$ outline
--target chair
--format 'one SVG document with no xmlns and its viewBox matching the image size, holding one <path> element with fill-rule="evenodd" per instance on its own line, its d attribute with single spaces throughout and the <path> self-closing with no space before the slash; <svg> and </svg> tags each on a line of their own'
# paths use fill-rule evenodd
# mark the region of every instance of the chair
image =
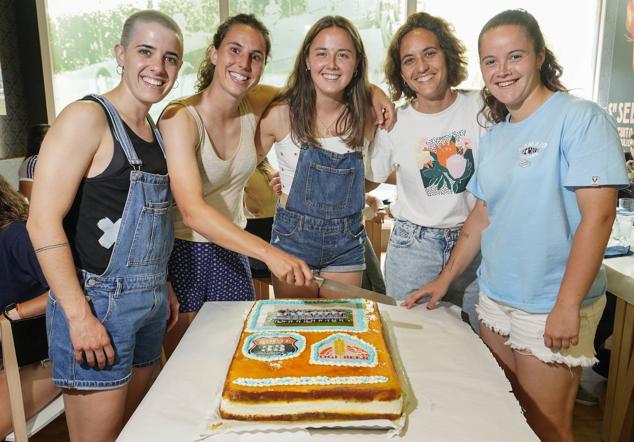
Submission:
<svg viewBox="0 0 634 442">
<path fill-rule="evenodd" d="M 47 359 L 48 355 L 46 336 L 45 315 L 18 321 L 12 321 L 0 314 L 0 331 L 2 338 L 2 351 L 4 368 L 9 392 L 9 399 L 14 432 L 5 437 L 7 441 L 23 442 L 63 413 L 64 408 L 61 394 L 30 419 L 26 421 L 20 377 L 19 367 Z"/>
</svg>

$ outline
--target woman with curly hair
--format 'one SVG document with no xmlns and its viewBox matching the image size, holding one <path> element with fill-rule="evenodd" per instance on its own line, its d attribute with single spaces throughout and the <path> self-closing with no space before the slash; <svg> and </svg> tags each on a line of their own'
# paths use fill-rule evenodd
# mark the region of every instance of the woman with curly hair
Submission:
<svg viewBox="0 0 634 442">
<path fill-rule="evenodd" d="M 372 146 L 367 176 L 369 180 L 378 183 L 387 181 L 395 169 L 398 199 L 389 207 L 395 221 L 387 248 L 385 271 L 387 293 L 399 300 L 404 300 L 422 286 L 436 278 L 445 266 L 465 220 L 475 203 L 475 199 L 465 188 L 474 171 L 481 128 L 476 117 L 483 103 L 476 91 L 460 91 L 455 87 L 466 78 L 466 58 L 464 45 L 454 34 L 452 27 L 441 18 L 422 12 L 409 16 L 405 24 L 398 29 L 389 45 L 385 73 L 394 101 L 404 96 L 406 101 L 398 110 L 397 123 L 391 131 L 379 130 Z M 474 260 L 468 270 L 449 287 L 447 300 L 464 308 L 475 331 L 479 329 L 475 312 L 478 290 L 476 274 L 478 260 Z"/>
</svg>

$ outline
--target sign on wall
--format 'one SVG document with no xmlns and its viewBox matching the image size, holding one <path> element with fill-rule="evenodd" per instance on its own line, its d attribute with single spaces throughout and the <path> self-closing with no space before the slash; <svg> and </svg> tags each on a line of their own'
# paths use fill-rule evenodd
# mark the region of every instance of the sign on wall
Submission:
<svg viewBox="0 0 634 442">
<path fill-rule="evenodd" d="M 611 72 L 608 91 L 607 111 L 616 121 L 622 145 L 625 151 L 630 147 L 630 138 L 634 133 L 634 0 L 619 0 L 618 10 L 616 12 L 613 52 L 611 66 Z"/>
</svg>

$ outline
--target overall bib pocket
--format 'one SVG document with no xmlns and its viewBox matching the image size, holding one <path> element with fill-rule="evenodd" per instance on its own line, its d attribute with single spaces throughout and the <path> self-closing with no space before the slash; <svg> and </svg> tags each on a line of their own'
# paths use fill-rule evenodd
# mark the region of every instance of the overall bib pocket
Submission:
<svg viewBox="0 0 634 442">
<path fill-rule="evenodd" d="M 168 233 L 172 228 L 172 220 L 170 214 L 170 201 L 155 203 L 149 202 L 142 210 L 138 218 L 127 262 L 127 266 L 139 266 L 157 264 L 167 259 L 172 247 Z"/>
</svg>

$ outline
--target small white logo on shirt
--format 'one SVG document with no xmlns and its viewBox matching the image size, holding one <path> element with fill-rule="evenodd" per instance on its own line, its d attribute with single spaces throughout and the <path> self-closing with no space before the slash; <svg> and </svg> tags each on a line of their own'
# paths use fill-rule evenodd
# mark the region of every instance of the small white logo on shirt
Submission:
<svg viewBox="0 0 634 442">
<path fill-rule="evenodd" d="M 529 141 L 521 146 L 519 149 L 519 158 L 520 156 L 519 166 L 524 168 L 529 166 L 531 164 L 530 160 L 538 155 L 547 147 L 547 143 L 541 142 Z"/>
<path fill-rule="evenodd" d="M 121 222 L 121 218 L 114 223 L 108 218 L 104 217 L 96 224 L 104 233 L 98 241 L 101 246 L 107 249 L 110 249 L 116 241 L 118 234 Z"/>
</svg>

